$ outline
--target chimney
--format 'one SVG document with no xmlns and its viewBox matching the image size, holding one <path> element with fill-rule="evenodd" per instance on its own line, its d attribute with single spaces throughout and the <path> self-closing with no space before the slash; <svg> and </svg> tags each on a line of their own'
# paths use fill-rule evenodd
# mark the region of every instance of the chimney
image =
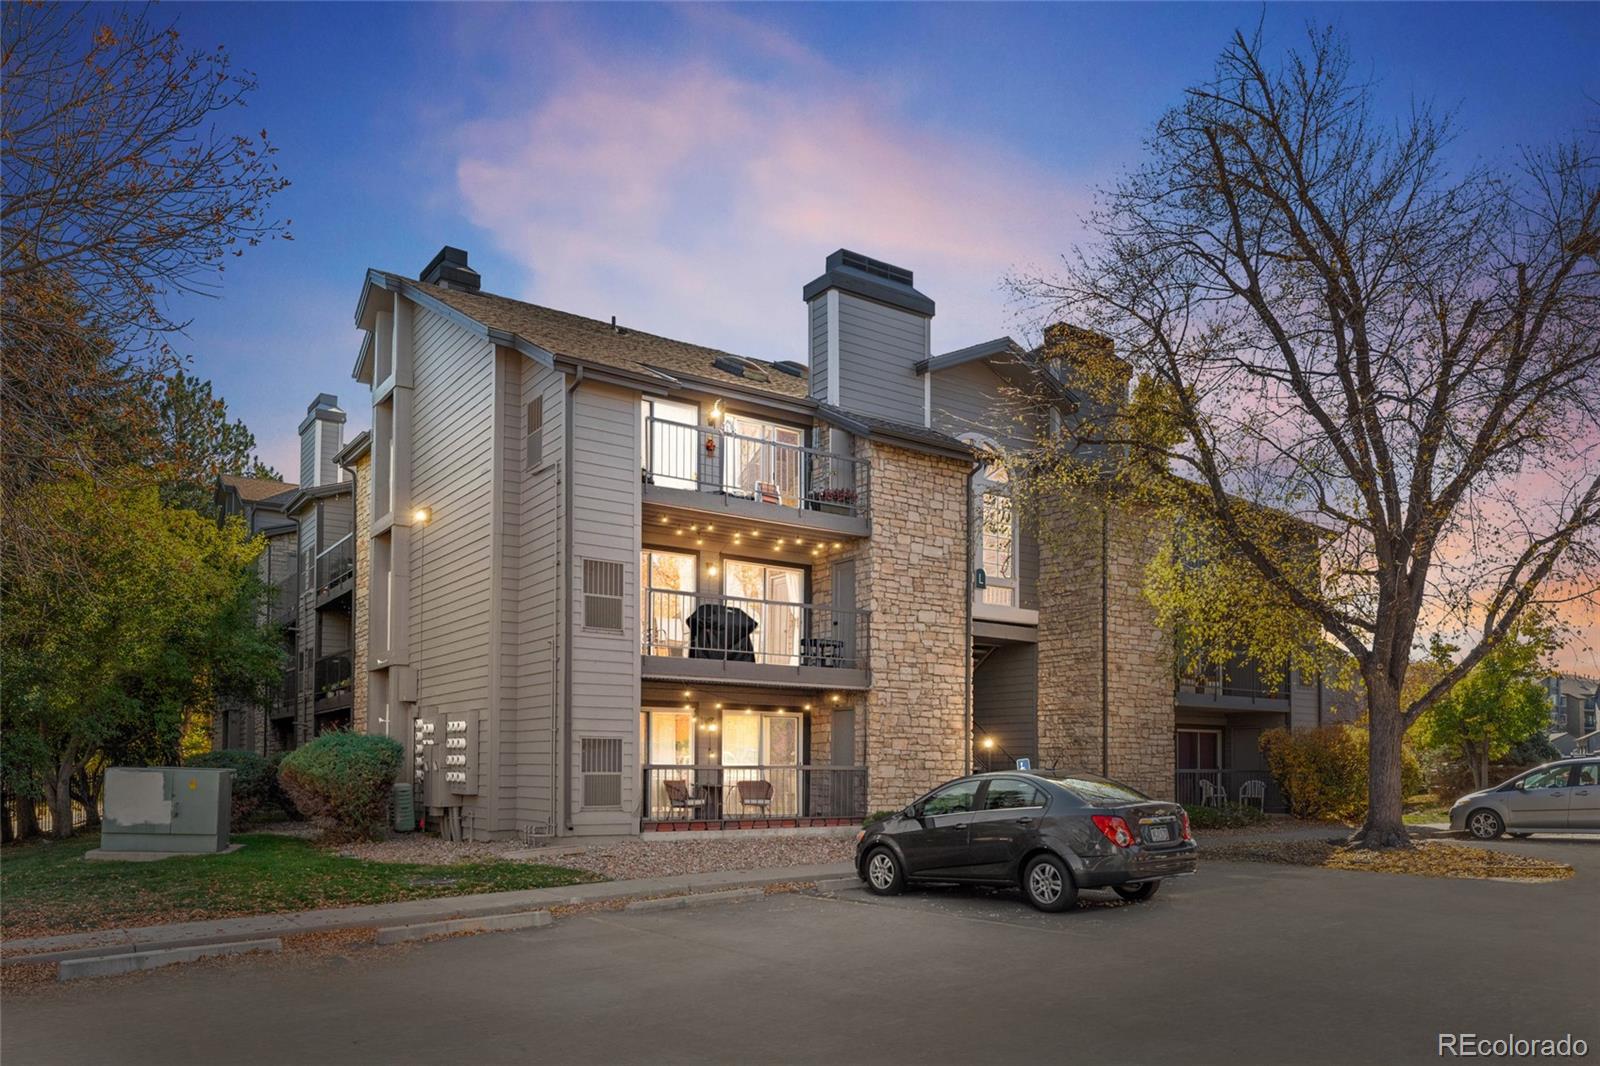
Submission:
<svg viewBox="0 0 1600 1066">
<path fill-rule="evenodd" d="M 476 292 L 480 289 L 480 275 L 468 266 L 468 254 L 466 250 L 444 245 L 419 275 L 423 283 L 437 284 L 448 289 Z"/>
<path fill-rule="evenodd" d="M 334 462 L 334 457 L 342 448 L 343 427 L 347 416 L 338 406 L 337 397 L 331 394 L 321 393 L 308 405 L 306 417 L 299 426 L 301 451 L 300 486 L 306 488 L 333 483 L 342 479 L 342 473 Z"/>
<path fill-rule="evenodd" d="M 842 248 L 826 258 L 824 273 L 805 286 L 801 295 L 807 305 L 812 398 L 848 411 L 921 426 L 924 419 L 924 382 L 915 365 L 930 357 L 931 319 L 936 309 L 933 301 L 913 287 L 912 271 Z"/>
</svg>

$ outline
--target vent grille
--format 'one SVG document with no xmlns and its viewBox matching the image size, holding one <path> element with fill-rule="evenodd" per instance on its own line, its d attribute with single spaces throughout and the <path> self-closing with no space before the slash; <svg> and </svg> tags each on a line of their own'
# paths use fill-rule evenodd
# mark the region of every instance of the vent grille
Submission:
<svg viewBox="0 0 1600 1066">
<path fill-rule="evenodd" d="M 914 281 L 912 271 L 847 250 L 841 250 L 841 265 L 908 286 Z"/>
<path fill-rule="evenodd" d="M 618 562 L 587 559 L 583 561 L 584 625 L 590 628 L 623 631 L 623 619 L 624 565 Z"/>
<path fill-rule="evenodd" d="M 622 738 L 581 737 L 582 805 L 586 808 L 619 808 L 622 804 L 623 743 Z"/>
</svg>

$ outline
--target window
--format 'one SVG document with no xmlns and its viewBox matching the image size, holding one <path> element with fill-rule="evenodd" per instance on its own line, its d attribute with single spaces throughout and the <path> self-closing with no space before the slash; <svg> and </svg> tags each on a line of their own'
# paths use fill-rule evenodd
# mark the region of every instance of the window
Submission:
<svg viewBox="0 0 1600 1066">
<path fill-rule="evenodd" d="M 698 558 L 692 554 L 645 549 L 640 552 L 641 614 L 641 654 L 684 657 L 690 648 L 687 621 L 696 608 Z"/>
<path fill-rule="evenodd" d="M 622 800 L 623 740 L 619 737 L 583 737 L 581 743 L 582 803 L 585 808 L 620 808 Z"/>
<path fill-rule="evenodd" d="M 641 404 L 641 441 L 644 452 L 642 463 L 647 483 L 661 487 L 681 489 L 695 489 L 700 483 L 699 471 L 702 442 L 699 407 L 694 404 L 658 398 L 645 398 Z"/>
<path fill-rule="evenodd" d="M 756 662 L 798 665 L 804 618 L 805 571 L 800 568 L 779 566 L 728 559 L 724 573 L 724 594 L 729 597 L 727 606 L 743 611 L 754 619 L 758 625 L 750 637 Z"/>
<path fill-rule="evenodd" d="M 723 417 L 724 445 L 724 488 L 731 493 L 789 507 L 798 507 L 804 494 L 804 455 L 805 431 L 799 428 L 765 421 L 741 415 L 728 414 Z"/>
<path fill-rule="evenodd" d="M 1600 785 L 1600 763 L 1590 763 L 1580 765 L 1577 784 L 1581 786 L 1587 786 Z"/>
<path fill-rule="evenodd" d="M 979 591 L 979 602 L 991 606 L 1014 607 L 1019 605 L 1017 572 L 1019 544 L 1016 534 L 1014 510 L 1007 469 L 999 458 L 987 461 L 978 478 L 974 517 L 980 532 L 980 552 L 976 565 L 984 571 L 985 587 Z M 980 450 L 996 455 L 999 449 L 992 441 L 974 434 L 961 438 Z"/>
<path fill-rule="evenodd" d="M 1538 789 L 1549 789 L 1566 787 L 1571 773 L 1571 766 L 1558 766 L 1542 770 L 1532 772 L 1520 782 L 1519 786 L 1522 790 L 1527 791 Z"/>
<path fill-rule="evenodd" d="M 1037 787 L 1027 782 L 1014 779 L 998 779 L 990 781 L 984 804 L 984 810 L 1004 810 L 1040 807 L 1044 806 L 1043 795 Z"/>
<path fill-rule="evenodd" d="M 539 470 L 542 466 L 542 446 L 543 430 L 542 397 L 538 397 L 526 405 L 525 425 L 526 471 L 531 472 Z"/>
<path fill-rule="evenodd" d="M 623 627 L 623 603 L 624 567 L 622 563 L 588 559 L 583 560 L 583 624 L 589 628 L 621 631 Z"/>
<path fill-rule="evenodd" d="M 971 812 L 974 808 L 976 795 L 980 782 L 976 780 L 955 782 L 933 794 L 921 803 L 921 816 L 928 817 Z"/>
<path fill-rule="evenodd" d="M 1090 774 L 1075 774 L 1054 778 L 1063 786 L 1088 805 L 1119 804 L 1149 800 L 1148 796 L 1128 786 Z"/>
</svg>

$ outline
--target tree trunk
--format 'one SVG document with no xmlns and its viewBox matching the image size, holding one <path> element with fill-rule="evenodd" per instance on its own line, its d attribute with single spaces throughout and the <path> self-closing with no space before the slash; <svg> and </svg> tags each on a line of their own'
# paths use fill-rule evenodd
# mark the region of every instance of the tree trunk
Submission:
<svg viewBox="0 0 1600 1066">
<path fill-rule="evenodd" d="M 1485 780 L 1487 774 L 1486 759 L 1480 759 L 1480 753 L 1478 747 L 1471 740 L 1463 741 L 1463 754 L 1474 782 L 1474 790 L 1480 790 L 1487 786 Z"/>
<path fill-rule="evenodd" d="M 1367 681 L 1369 714 L 1368 810 L 1362 828 L 1349 840 L 1352 845 L 1370 849 L 1400 848 L 1413 846 L 1403 821 L 1402 735 L 1398 688 L 1385 680 L 1369 677 Z"/>
<path fill-rule="evenodd" d="M 51 837 L 57 839 L 65 839 L 73 834 L 72 801 L 72 778 L 77 769 L 75 762 L 69 759 L 63 762 L 53 778 L 47 778 L 45 782 L 46 797 L 52 816 Z"/>
</svg>

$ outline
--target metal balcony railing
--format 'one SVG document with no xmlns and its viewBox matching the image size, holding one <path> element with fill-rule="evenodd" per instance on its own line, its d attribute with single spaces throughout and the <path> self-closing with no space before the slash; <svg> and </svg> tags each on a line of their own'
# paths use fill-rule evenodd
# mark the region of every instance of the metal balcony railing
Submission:
<svg viewBox="0 0 1600 1066">
<path fill-rule="evenodd" d="M 1271 773 L 1265 769 L 1246 770 L 1236 769 L 1177 769 L 1175 773 L 1175 800 L 1189 806 L 1208 806 L 1217 807 L 1246 804 L 1270 812 L 1281 812 L 1287 809 L 1283 795 Z"/>
<path fill-rule="evenodd" d="M 869 612 L 805 603 L 778 601 L 650 588 L 646 589 L 641 614 L 641 651 L 643 655 L 711 659 L 785 666 L 866 670 L 869 635 Z"/>
<path fill-rule="evenodd" d="M 347 653 L 321 657 L 314 663 L 314 699 L 319 702 L 333 698 L 349 692 L 352 684 L 352 665 L 351 658 Z"/>
<path fill-rule="evenodd" d="M 779 507 L 860 516 L 867 515 L 869 481 L 867 461 L 804 446 L 727 432 L 715 427 L 701 427 L 654 417 L 646 418 L 643 477 L 646 483 L 662 487 L 695 490 L 757 501 Z"/>
<path fill-rule="evenodd" d="M 1289 697 L 1288 682 L 1283 679 L 1270 683 L 1255 665 L 1250 663 L 1233 663 L 1225 667 L 1219 666 L 1210 667 L 1201 673 L 1182 676 L 1178 679 L 1176 692 L 1188 702 L 1195 702 L 1197 698 L 1214 700 L 1286 701 Z"/>
<path fill-rule="evenodd" d="M 353 575 L 354 561 L 354 543 L 353 534 L 349 534 L 317 555 L 315 561 L 315 587 L 319 594 L 329 591 L 341 582 L 350 579 Z"/>
<path fill-rule="evenodd" d="M 298 616 L 299 584 L 297 575 L 291 575 L 277 581 L 270 586 L 269 599 L 269 617 L 271 624 L 288 627 L 296 625 Z"/>
<path fill-rule="evenodd" d="M 864 766 L 851 767 L 792 765 L 721 766 L 713 765 L 647 765 L 643 771 L 643 818 L 648 821 L 727 821 L 812 818 L 863 819 L 867 812 L 867 772 Z"/>
</svg>

